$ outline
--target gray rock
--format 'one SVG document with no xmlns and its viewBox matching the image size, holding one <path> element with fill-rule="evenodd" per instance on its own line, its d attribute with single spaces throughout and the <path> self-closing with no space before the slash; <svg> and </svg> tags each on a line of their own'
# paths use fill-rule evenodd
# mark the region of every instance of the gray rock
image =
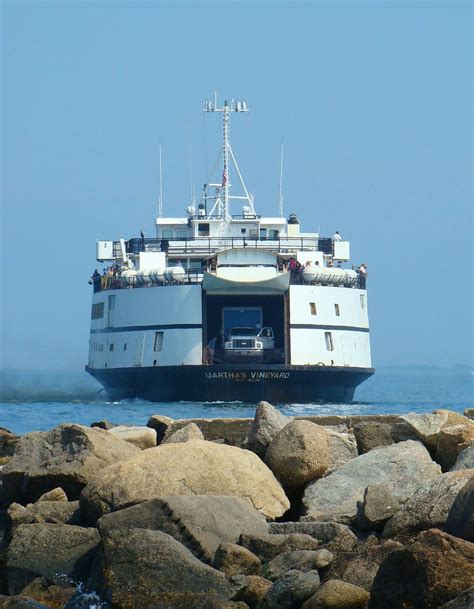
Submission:
<svg viewBox="0 0 474 609">
<path fill-rule="evenodd" d="M 12 596 L 5 596 L 0 594 L 0 609 L 50 609 L 49 605 L 42 604 L 35 600 L 27 597 L 18 595 Z"/>
<path fill-rule="evenodd" d="M 146 426 L 127 426 L 121 425 L 119 426 L 114 426 L 108 430 L 114 437 L 130 443 L 143 450 L 157 446 L 157 439 L 156 432 L 152 429 Z"/>
<path fill-rule="evenodd" d="M 204 440 L 204 437 L 199 427 L 194 423 L 189 423 L 189 424 L 173 432 L 168 435 L 168 431 L 165 435 L 163 439 L 163 443 L 186 442 L 190 440 L 197 439 Z"/>
<path fill-rule="evenodd" d="M 293 570 L 297 570 L 303 572 L 325 568 L 333 561 L 333 554 L 327 550 L 322 549 L 317 551 L 305 550 L 301 550 L 286 552 L 278 555 L 274 558 L 265 566 L 264 573 L 268 579 L 273 580 L 280 578 L 287 572 Z"/>
<path fill-rule="evenodd" d="M 414 494 L 386 524 L 382 535 L 384 539 L 393 538 L 406 540 L 421 531 L 433 528 L 442 528 L 446 521 L 452 506 L 459 491 L 465 484 L 467 478 L 471 477 L 474 473 L 467 470 L 461 470 L 440 475 L 418 489 Z"/>
<path fill-rule="evenodd" d="M 296 533 L 310 535 L 320 542 L 319 543 L 332 552 L 351 552 L 356 548 L 358 541 L 356 536 L 349 526 L 334 522 L 272 522 L 268 524 L 270 534 L 285 534 Z"/>
<path fill-rule="evenodd" d="M 358 526 L 359 530 L 382 530 L 384 525 L 400 508 L 400 504 L 397 499 L 393 496 L 389 489 L 383 485 L 368 486 L 364 492 L 364 498 L 358 514 Z"/>
<path fill-rule="evenodd" d="M 260 607 L 259 603 L 262 601 L 272 586 L 272 582 L 262 577 L 253 575 L 247 576 L 238 576 L 231 578 L 231 584 L 236 590 L 231 598 L 235 601 L 240 601 L 244 602 L 252 609 Z"/>
<path fill-rule="evenodd" d="M 174 496 L 158 498 L 106 515 L 99 519 L 97 525 L 102 536 L 112 530 L 133 528 L 159 530 L 170 535 L 183 544 L 200 559 L 209 563 L 213 562 L 215 552 L 221 543 L 236 543 L 242 533 L 257 535 L 267 534 L 267 526 L 265 518 L 254 509 L 245 499 L 229 496 L 197 496 Z"/>
<path fill-rule="evenodd" d="M 360 551 L 347 554 L 341 554 L 328 568 L 324 576 L 324 580 L 328 581 L 335 578 L 340 579 L 362 588 L 368 592 L 370 592 L 372 585 L 381 564 L 388 555 L 403 548 L 402 544 L 392 541 L 387 542 L 375 545 L 365 545 Z"/>
<path fill-rule="evenodd" d="M 291 534 L 269 534 L 256 536 L 254 535 L 242 535 L 240 539 L 239 543 L 254 553 L 262 560 L 270 560 L 281 553 L 296 550 L 314 550 L 318 549 L 318 541 L 309 535 L 295 533 Z"/>
<path fill-rule="evenodd" d="M 18 502 L 35 502 L 42 494 L 59 486 L 64 490 L 70 500 L 78 499 L 83 487 L 108 465 L 128 459 L 141 452 L 136 446 L 115 438 L 107 431 L 97 428 L 92 428 L 74 424 L 63 424 L 48 432 L 35 432 L 22 437 L 11 460 L 3 469 L 2 478 L 6 491 Z"/>
<path fill-rule="evenodd" d="M 219 598 L 229 598 L 230 592 L 224 574 L 203 563 L 181 544 L 170 536 L 160 531 L 133 528 L 127 530 L 126 534 L 120 529 L 110 531 L 103 539 L 104 569 L 103 592 L 114 606 L 126 606 L 127 600 L 140 599 L 140 606 L 152 606 L 146 599 L 153 599 L 153 605 L 158 606 L 173 594 L 202 594 L 211 591 Z"/>
<path fill-rule="evenodd" d="M 163 415 L 155 414 L 148 419 L 147 426 L 155 430 L 157 437 L 157 444 L 160 444 L 164 437 L 167 430 L 173 422 L 171 418 Z"/>
<path fill-rule="evenodd" d="M 117 426 L 117 425 L 107 420 L 99 420 L 101 421 L 96 421 L 91 423 L 90 427 L 97 427 L 105 430 L 109 430 Z"/>
<path fill-rule="evenodd" d="M 262 569 L 262 564 L 260 559 L 248 549 L 236 544 L 230 543 L 224 543 L 219 545 L 214 555 L 213 567 L 221 571 L 228 577 L 239 575 L 261 575 Z"/>
<path fill-rule="evenodd" d="M 267 402 L 261 401 L 257 407 L 254 420 L 251 427 L 248 438 L 249 447 L 260 456 L 264 456 L 267 449 L 270 443 L 281 429 L 287 425 L 291 420 Z"/>
<path fill-rule="evenodd" d="M 365 488 L 370 485 L 384 484 L 399 501 L 405 501 L 423 484 L 440 474 L 440 467 L 432 461 L 427 450 L 418 442 L 408 441 L 372 450 L 350 461 L 328 476 L 310 483 L 304 492 L 303 503 L 307 513 L 302 520 L 312 520 L 335 521 L 347 524 L 355 522 L 357 514 L 358 503 L 362 502 Z"/>
<path fill-rule="evenodd" d="M 356 439 L 358 452 L 360 454 L 366 453 L 373 449 L 393 444 L 394 440 L 391 435 L 392 425 L 387 423 L 375 422 L 360 422 L 354 425 L 353 430 Z"/>
<path fill-rule="evenodd" d="M 453 535 L 474 543 L 474 478 L 470 478 L 459 491 L 451 507 L 444 529 Z"/>
<path fill-rule="evenodd" d="M 281 486 L 267 466 L 254 453 L 233 446 L 221 445 L 208 441 L 193 440 L 183 443 L 165 444 L 139 452 L 134 458 L 107 467 L 91 481 L 81 494 L 80 505 L 84 520 L 92 524 L 103 514 L 159 497 L 175 495 L 229 495 L 248 499 L 257 510 L 266 517 L 273 518 L 283 515 L 290 506 Z"/>
<path fill-rule="evenodd" d="M 302 609 L 365 609 L 370 596 L 367 591 L 359 587 L 344 581 L 336 579 L 333 579 L 322 584 L 320 588 L 303 604 Z"/>
<path fill-rule="evenodd" d="M 444 471 L 448 471 L 456 462 L 460 453 L 474 444 L 474 424 L 468 419 L 462 418 L 468 421 L 468 425 L 457 425 L 445 426 L 440 432 L 436 449 L 436 459 Z"/>
<path fill-rule="evenodd" d="M 265 455 L 265 462 L 285 488 L 292 489 L 297 489 L 302 487 L 311 480 L 321 477 L 328 467 L 329 463 L 329 440 L 325 428 L 306 420 L 297 420 L 289 423 L 277 433 L 269 445 Z"/>
<path fill-rule="evenodd" d="M 63 585 L 72 579 L 76 582 L 86 581 L 90 571 L 92 561 L 97 550 L 100 538 L 98 532 L 94 529 L 62 524 L 25 524 L 14 528 L 7 554 L 7 572 L 9 593 L 13 595 L 20 593 L 27 584 L 37 577 L 44 577 L 54 583 Z"/>
<path fill-rule="evenodd" d="M 452 600 L 442 605 L 439 609 L 470 609 L 474 608 L 474 586 L 473 586 L 462 592 L 459 596 Z"/>
<path fill-rule="evenodd" d="M 474 408 L 466 408 L 464 411 L 464 416 L 472 420 L 474 420 Z"/>
<path fill-rule="evenodd" d="M 326 429 L 328 435 L 329 445 L 329 465 L 323 475 L 325 476 L 337 469 L 352 459 L 358 456 L 357 444 L 351 438 L 347 433 L 340 433 L 330 429 Z"/>
<path fill-rule="evenodd" d="M 294 570 L 287 573 L 279 579 L 275 581 L 262 602 L 262 609 L 294 609 L 316 592 L 320 585 L 320 579 L 317 571 L 302 572 Z"/>
<path fill-rule="evenodd" d="M 448 416 L 446 413 L 440 414 L 421 414 L 410 413 L 401 416 L 401 419 L 405 421 L 422 442 L 428 447 L 434 449 L 436 448 L 441 430 L 445 426 L 448 421 Z"/>
<path fill-rule="evenodd" d="M 474 445 L 472 445 L 460 452 L 454 465 L 452 466 L 450 471 L 455 471 L 463 469 L 474 469 Z"/>
<path fill-rule="evenodd" d="M 23 524 L 48 523 L 53 524 L 63 524 L 80 525 L 80 520 L 79 501 L 70 502 L 56 501 L 42 501 L 34 504 L 29 504 L 25 507 L 20 504 L 16 503 L 11 504 L 8 509 L 8 515 L 13 527 Z"/>
</svg>

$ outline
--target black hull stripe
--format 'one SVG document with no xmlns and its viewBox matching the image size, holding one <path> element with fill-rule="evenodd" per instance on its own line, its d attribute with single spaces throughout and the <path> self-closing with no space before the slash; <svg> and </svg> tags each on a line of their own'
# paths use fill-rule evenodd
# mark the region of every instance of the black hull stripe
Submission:
<svg viewBox="0 0 474 609">
<path fill-rule="evenodd" d="M 162 325 L 152 325 L 130 326 L 115 327 L 98 329 L 91 329 L 89 333 L 93 334 L 140 331 L 188 329 L 202 329 L 202 324 L 166 324 Z M 369 333 L 369 328 L 366 328 L 354 326 L 343 326 L 319 324 L 291 324 L 289 329 L 301 329 L 310 330 L 314 329 L 325 330 L 331 330 L 335 331 L 339 330 Z"/>
<path fill-rule="evenodd" d="M 131 326 L 115 327 L 99 329 L 91 329 L 89 333 L 93 334 L 124 332 L 142 331 L 157 330 L 194 329 L 202 329 L 202 324 L 166 324 L 162 325 L 151 325 Z"/>
<path fill-rule="evenodd" d="M 339 330 L 359 332 L 364 332 L 369 333 L 369 328 L 360 327 L 354 326 L 329 325 L 319 324 L 291 324 L 289 329 L 302 329 L 309 330 L 314 329 L 335 330 Z"/>
</svg>

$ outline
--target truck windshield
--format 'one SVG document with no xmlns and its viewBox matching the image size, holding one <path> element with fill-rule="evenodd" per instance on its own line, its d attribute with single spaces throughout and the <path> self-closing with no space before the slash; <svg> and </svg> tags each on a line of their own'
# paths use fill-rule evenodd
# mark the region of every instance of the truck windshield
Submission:
<svg viewBox="0 0 474 609">
<path fill-rule="evenodd" d="M 235 328 L 231 328 L 229 335 L 232 336 L 240 336 L 244 335 L 248 336 L 251 335 L 253 336 L 257 334 L 257 330 L 255 328 L 247 327 L 239 327 Z"/>
</svg>

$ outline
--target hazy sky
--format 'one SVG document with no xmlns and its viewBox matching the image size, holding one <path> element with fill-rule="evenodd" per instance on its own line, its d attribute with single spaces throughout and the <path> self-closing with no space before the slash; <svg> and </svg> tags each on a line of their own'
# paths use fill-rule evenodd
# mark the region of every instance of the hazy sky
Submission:
<svg viewBox="0 0 474 609">
<path fill-rule="evenodd" d="M 245 99 L 252 112 L 232 118 L 232 144 L 258 212 L 277 216 L 280 141 L 285 141 L 284 193 L 286 213 L 297 212 L 304 231 L 318 230 L 329 237 L 336 229 L 351 241 L 354 262 L 369 263 L 369 305 L 374 365 L 409 364 L 454 365 L 472 362 L 471 65 L 471 3 L 460 0 L 433 1 L 223 2 L 27 2 L 2 0 L 2 367 L 36 370 L 81 370 L 87 359 L 91 290 L 88 279 L 95 266 L 95 240 L 137 236 L 141 228 L 152 237 L 157 206 L 159 143 L 163 146 L 164 215 L 182 215 L 190 200 L 189 141 L 195 189 L 199 191 L 218 152 L 221 125 L 215 116 L 201 116 L 202 103 L 217 89 L 221 99 Z"/>
</svg>

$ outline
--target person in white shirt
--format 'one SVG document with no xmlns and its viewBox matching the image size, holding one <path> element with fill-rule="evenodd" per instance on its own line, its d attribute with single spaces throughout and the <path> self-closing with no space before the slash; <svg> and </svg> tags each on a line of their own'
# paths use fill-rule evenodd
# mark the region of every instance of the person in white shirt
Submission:
<svg viewBox="0 0 474 609">
<path fill-rule="evenodd" d="M 342 237 L 340 236 L 339 231 L 335 231 L 337 232 L 332 236 L 332 241 L 335 242 L 342 241 Z"/>
</svg>

